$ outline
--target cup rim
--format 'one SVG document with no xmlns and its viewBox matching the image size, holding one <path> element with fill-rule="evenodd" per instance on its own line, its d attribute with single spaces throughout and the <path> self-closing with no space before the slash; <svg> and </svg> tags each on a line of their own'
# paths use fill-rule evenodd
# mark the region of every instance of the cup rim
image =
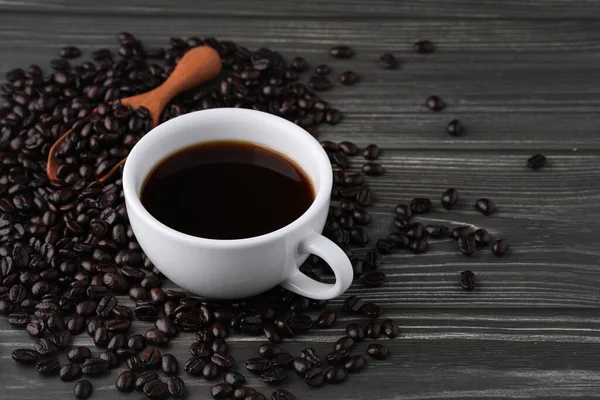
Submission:
<svg viewBox="0 0 600 400">
<path fill-rule="evenodd" d="M 193 245 L 205 245 L 224 248 L 241 247 L 250 247 L 285 235 L 304 225 L 318 213 L 321 208 L 328 205 L 333 179 L 333 174 L 328 156 L 318 141 L 304 129 L 287 120 L 272 114 L 256 110 L 237 108 L 217 108 L 192 112 L 174 118 L 159 125 L 151 130 L 138 141 L 130 152 L 125 163 L 122 176 L 122 184 L 127 207 L 133 209 L 127 211 L 135 213 L 146 221 L 152 228 L 160 230 L 172 238 Z M 136 168 L 146 149 L 151 147 L 161 140 L 163 136 L 173 136 L 198 120 L 214 115 L 225 122 L 235 114 L 242 118 L 259 118 L 269 120 L 273 123 L 280 125 L 286 134 L 295 135 L 306 142 L 306 147 L 301 148 L 305 151 L 315 152 L 315 161 L 318 165 L 319 175 L 319 184 L 317 188 L 314 178 L 307 171 L 302 169 L 310 178 L 315 192 L 315 197 L 309 208 L 299 217 L 290 223 L 274 231 L 262 235 L 239 239 L 213 239 L 199 237 L 180 232 L 160 222 L 146 210 L 135 187 L 137 172 Z M 152 167 L 169 155 L 174 153 L 172 152 L 152 163 Z M 289 157 L 302 168 L 299 162 L 292 155 L 284 154 Z M 150 170 L 142 172 L 145 180 Z M 175 151 L 179 150 L 183 147 L 178 147 Z M 198 143 L 204 142 L 199 139 Z M 248 141 L 252 142 L 250 137 Z"/>
</svg>

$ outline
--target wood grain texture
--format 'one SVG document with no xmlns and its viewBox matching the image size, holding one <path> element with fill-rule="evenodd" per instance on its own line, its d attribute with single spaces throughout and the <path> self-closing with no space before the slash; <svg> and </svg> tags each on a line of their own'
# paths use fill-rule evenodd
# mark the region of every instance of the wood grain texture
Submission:
<svg viewBox="0 0 600 400">
<path fill-rule="evenodd" d="M 600 137 L 599 130 L 600 3 L 596 1 L 538 0 L 510 1 L 473 0 L 281 1 L 146 1 L 0 0 L 0 73 L 31 63 L 47 64 L 64 44 L 80 45 L 86 57 L 95 47 L 116 47 L 115 33 L 127 29 L 151 45 L 164 45 L 171 36 L 215 36 L 236 41 L 251 48 L 264 46 L 280 50 L 285 57 L 304 55 L 312 66 L 325 61 L 334 68 L 332 79 L 347 68 L 358 72 L 362 80 L 354 87 L 337 86 L 322 96 L 345 113 L 340 125 L 320 127 L 321 138 L 336 141 L 350 139 L 363 146 L 376 141 L 384 148 L 385 175 L 367 180 L 377 197 L 370 234 L 372 242 L 392 231 L 393 207 L 421 195 L 434 199 L 435 211 L 416 220 L 421 222 L 486 227 L 494 237 L 506 237 L 512 248 L 505 258 L 494 257 L 488 247 L 467 258 L 458 252 L 452 240 L 432 241 L 428 252 L 418 257 L 404 251 L 385 258 L 382 270 L 388 274 L 388 283 L 376 291 L 356 282 L 348 292 L 382 304 L 386 316 L 397 318 L 403 330 L 400 339 L 387 341 L 393 356 L 385 361 L 371 361 L 365 373 L 352 376 L 347 384 L 315 391 L 293 376 L 288 386 L 301 399 L 534 399 L 597 398 L 600 388 L 600 316 L 600 266 Z M 0 399 L 70 399 L 73 384 L 39 376 L 34 370 L 15 365 L 9 357 L 15 347 L 31 347 L 31 338 L 0 320 Z M 293 353 L 310 344 L 324 354 L 353 317 L 342 314 L 335 328 L 301 336 L 283 345 Z M 129 399 L 114 389 L 117 371 L 94 381 L 95 399 Z M 262 338 L 236 337 L 228 340 L 237 361 L 253 356 Z M 441 209 L 438 198 L 447 187 L 456 187 L 461 193 L 461 204 L 451 212 Z M 194 335 L 182 333 L 166 348 L 184 362 Z M 328 47 L 342 43 L 351 45 L 358 54 L 351 60 L 332 60 L 327 54 Z M 438 46 L 435 54 L 423 57 L 409 52 L 414 39 L 429 38 Z M 467 268 L 477 272 L 477 289 L 467 293 L 458 287 L 459 272 Z M 385 51 L 395 52 L 402 66 L 394 72 L 378 68 L 376 59 Z M 494 198 L 499 212 L 486 218 L 473 209 L 478 197 Z M 184 376 L 193 398 L 208 398 L 209 382 Z M 542 171 L 529 171 L 523 162 L 536 151 L 543 151 L 550 161 Z M 430 94 L 440 95 L 449 105 L 443 112 L 433 114 L 422 105 Z M 446 123 L 460 117 L 468 131 L 455 139 L 444 133 Z M 271 390 L 250 376 L 251 383 L 269 394 Z M 77 337 L 77 344 L 92 345 L 86 334 Z M 149 325 L 135 322 L 133 331 L 142 333 Z M 331 301 L 331 308 L 340 309 L 342 298 Z M 352 169 L 360 169 L 361 158 L 354 159 Z"/>
</svg>

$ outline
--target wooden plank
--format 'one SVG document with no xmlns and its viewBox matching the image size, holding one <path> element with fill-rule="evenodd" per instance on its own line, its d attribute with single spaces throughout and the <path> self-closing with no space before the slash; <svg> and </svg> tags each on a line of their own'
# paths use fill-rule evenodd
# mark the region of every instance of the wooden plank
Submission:
<svg viewBox="0 0 600 400">
<path fill-rule="evenodd" d="M 152 16 L 131 20 L 127 17 L 96 18 L 92 16 L 79 16 L 75 25 L 69 16 L 54 16 L 52 24 L 45 24 L 45 16 L 4 13 L 0 17 L 0 53 L 7 55 L 0 60 L 0 71 L 4 72 L 17 65 L 25 66 L 32 62 L 46 64 L 65 43 L 81 46 L 88 56 L 91 49 L 106 46 L 115 47 L 115 33 L 127 27 L 150 45 L 164 44 L 169 36 L 210 35 L 233 39 L 253 48 L 268 46 L 281 51 L 286 57 L 303 54 L 312 66 L 325 61 L 335 69 L 330 78 L 335 80 L 342 70 L 353 69 L 361 75 L 361 82 L 352 87 L 337 86 L 322 96 L 345 113 L 345 122 L 334 128 L 320 127 L 322 133 L 360 141 L 367 137 L 376 138 L 385 147 L 445 149 L 548 150 L 598 149 L 600 145 L 597 129 L 600 119 L 596 111 L 600 103 L 596 86 L 590 84 L 590 80 L 600 78 L 596 68 L 600 60 L 597 42 L 589 39 L 600 26 L 597 22 L 576 23 L 518 22 L 503 23 L 468 21 L 458 25 L 421 20 L 403 24 L 383 22 L 374 30 L 371 23 L 356 21 L 321 21 L 285 22 L 270 19 L 256 20 L 178 18 L 176 25 L 160 17 Z M 439 52 L 430 56 L 418 56 L 407 52 L 418 32 L 425 32 L 439 44 Z M 334 60 L 327 56 L 328 47 L 342 41 L 356 48 L 357 56 L 350 60 Z M 376 61 L 381 53 L 393 49 L 403 63 L 399 70 L 390 71 L 379 68 Z M 450 105 L 442 113 L 432 113 L 422 104 L 431 93 L 441 96 Z M 459 139 L 445 135 L 445 126 L 452 118 L 460 118 L 469 131 Z"/>
<path fill-rule="evenodd" d="M 214 0 L 202 1 L 201 5 L 192 0 L 169 2 L 158 0 L 130 0 L 126 2 L 115 0 L 99 2 L 71 0 L 1 0 L 0 9 L 26 12 L 30 11 L 48 13 L 80 13 L 106 15 L 154 15 L 179 17 L 192 15 L 196 17 L 209 16 L 213 18 L 226 17 L 244 17 L 263 16 L 293 18 L 311 17 L 328 18 L 358 18 L 397 19 L 436 18 L 448 21 L 455 18 L 468 19 L 493 19 L 500 18 L 523 19 L 561 19 L 566 18 L 589 19 L 600 17 L 600 6 L 594 0 L 583 0 L 575 2 L 567 0 L 505 0 L 501 1 L 487 0 L 467 0 L 455 1 L 433 0 L 373 0 L 368 2 L 356 0 L 332 0 L 325 2 L 318 0 L 309 0 L 298 2 L 284 2 L 277 0 L 262 0 L 259 4 L 242 0 L 224 1 Z"/>
</svg>

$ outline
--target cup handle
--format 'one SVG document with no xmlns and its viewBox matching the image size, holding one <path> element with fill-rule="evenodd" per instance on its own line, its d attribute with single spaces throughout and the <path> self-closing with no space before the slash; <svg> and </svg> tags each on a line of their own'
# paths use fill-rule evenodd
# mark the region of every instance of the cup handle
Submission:
<svg viewBox="0 0 600 400">
<path fill-rule="evenodd" d="M 335 275 L 337 281 L 333 284 L 328 284 L 319 282 L 309 277 L 296 268 L 280 285 L 290 291 L 312 299 L 323 300 L 333 299 L 346 291 L 352 283 L 353 275 L 353 270 L 350 261 L 344 251 L 330 240 L 318 233 L 314 232 L 302 240 L 298 247 L 299 254 L 314 254 L 320 257 L 329 264 Z"/>
</svg>

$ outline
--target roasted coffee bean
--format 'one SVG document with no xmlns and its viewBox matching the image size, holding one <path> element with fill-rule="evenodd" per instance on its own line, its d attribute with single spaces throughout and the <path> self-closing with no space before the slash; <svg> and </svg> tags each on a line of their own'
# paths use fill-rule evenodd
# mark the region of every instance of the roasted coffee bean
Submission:
<svg viewBox="0 0 600 400">
<path fill-rule="evenodd" d="M 79 380 L 75 385 L 73 390 L 73 394 L 75 398 L 80 399 L 86 399 L 90 397 L 93 391 L 93 387 L 91 383 L 87 380 Z"/>
<path fill-rule="evenodd" d="M 213 352 L 212 347 L 212 342 L 208 341 L 209 342 L 197 342 L 193 343 L 190 347 L 190 352 L 192 356 L 208 357 L 212 355 Z"/>
<path fill-rule="evenodd" d="M 380 239 L 375 243 L 375 247 L 377 251 L 381 254 L 390 254 L 397 250 L 398 247 L 395 242 L 393 242 L 389 240 L 384 239 Z"/>
<path fill-rule="evenodd" d="M 144 370 L 144 365 L 141 360 L 138 356 L 132 356 L 128 358 L 127 358 L 126 362 L 127 366 L 131 371 L 135 372 L 139 372 Z"/>
<path fill-rule="evenodd" d="M 250 387 L 246 386 L 242 386 L 234 389 L 233 398 L 237 400 L 250 398 L 252 395 L 257 393 L 256 390 Z"/>
<path fill-rule="evenodd" d="M 77 379 L 81 377 L 83 373 L 81 367 L 77 364 L 66 364 L 61 367 L 59 371 L 59 376 L 62 381 L 69 382 Z"/>
<path fill-rule="evenodd" d="M 293 363 L 294 357 L 289 353 L 284 352 L 273 357 L 271 360 L 273 366 L 287 366 Z"/>
<path fill-rule="evenodd" d="M 167 384 L 158 379 L 147 382 L 143 388 L 143 393 L 151 399 L 160 399 L 164 397 L 168 394 L 168 388 Z"/>
<path fill-rule="evenodd" d="M 395 209 L 395 212 L 398 217 L 405 220 L 410 220 L 413 214 L 412 210 L 410 206 L 406 204 L 398 204 Z"/>
<path fill-rule="evenodd" d="M 430 110 L 435 111 L 441 111 L 445 106 L 444 102 L 437 96 L 436 95 L 432 95 L 428 97 L 426 101 L 426 105 Z"/>
<path fill-rule="evenodd" d="M 386 274 L 380 271 L 373 271 L 363 275 L 361 279 L 364 284 L 370 287 L 379 287 L 381 286 L 385 283 L 386 279 Z"/>
<path fill-rule="evenodd" d="M 140 359 L 145 369 L 155 369 L 160 367 L 162 357 L 161 352 L 157 349 L 152 348 L 148 348 L 141 353 Z"/>
<path fill-rule="evenodd" d="M 413 44 L 413 50 L 415 53 L 424 54 L 428 54 L 434 52 L 434 45 L 431 41 L 427 40 L 420 40 L 422 41 L 418 41 Z"/>
<path fill-rule="evenodd" d="M 87 375 L 100 375 L 104 373 L 108 370 L 108 361 L 98 358 L 88 358 L 84 363 L 82 367 L 83 373 Z"/>
<path fill-rule="evenodd" d="M 377 163 L 366 163 L 362 166 L 362 170 L 365 175 L 372 176 L 377 176 L 382 175 L 385 171 L 382 165 L 381 165 Z"/>
<path fill-rule="evenodd" d="M 50 337 L 50 338 L 55 345 L 59 348 L 64 348 L 70 345 L 70 344 L 72 340 L 72 336 L 70 331 L 66 329 L 62 329 L 53 333 Z"/>
<path fill-rule="evenodd" d="M 339 366 L 344 365 L 345 362 L 348 358 L 350 354 L 350 348 L 341 348 L 333 351 L 327 354 L 325 358 L 328 363 L 328 364 L 333 365 Z"/>
<path fill-rule="evenodd" d="M 464 236 L 472 235 L 473 233 L 471 228 L 470 227 L 462 226 L 464 227 L 460 227 L 454 228 L 451 232 L 451 237 L 455 239 L 457 241 L 459 237 Z"/>
<path fill-rule="evenodd" d="M 4 315 L 5 316 L 9 315 L 13 312 L 14 308 L 14 305 L 10 302 L 4 299 L 0 299 L 0 315 Z"/>
<path fill-rule="evenodd" d="M 395 321 L 394 321 L 390 319 L 387 319 L 382 322 L 381 327 L 385 336 L 389 338 L 395 338 L 399 335 L 399 330 L 398 326 Z"/>
<path fill-rule="evenodd" d="M 330 48 L 329 53 L 332 57 L 337 58 L 345 59 L 347 58 L 351 58 L 354 54 L 353 50 L 349 47 L 345 45 L 340 45 Z"/>
<path fill-rule="evenodd" d="M 410 224 L 410 220 L 405 219 L 398 217 L 394 219 L 393 223 L 400 231 L 405 233 L 409 228 Z"/>
<path fill-rule="evenodd" d="M 537 169 L 541 168 L 545 165 L 546 161 L 546 157 L 543 154 L 539 153 L 532 156 L 528 159 L 526 163 L 527 167 L 531 168 L 532 169 Z"/>
<path fill-rule="evenodd" d="M 107 362 L 110 369 L 115 368 L 119 365 L 119 361 L 118 357 L 115 352 L 108 350 L 103 352 L 98 355 L 98 358 Z M 115 350 L 123 350 L 123 348 L 119 348 Z"/>
<path fill-rule="evenodd" d="M 212 343 L 212 344 L 211 348 L 214 353 L 227 351 L 227 345 L 225 341 L 221 338 L 216 338 Z"/>
<path fill-rule="evenodd" d="M 177 358 L 174 355 L 170 354 L 164 354 L 161 359 L 161 367 L 163 372 L 167 375 L 176 375 L 178 372 L 179 366 Z"/>
<path fill-rule="evenodd" d="M 316 387 L 320 386 L 323 382 L 324 378 L 321 368 L 317 367 L 313 367 L 313 368 L 308 369 L 305 374 L 304 377 L 306 383 L 311 386 Z"/>
<path fill-rule="evenodd" d="M 465 235 L 461 236 L 457 239 L 457 244 L 459 249 L 463 254 L 467 255 L 471 255 L 475 252 L 477 244 L 475 240 L 474 235 L 470 234 L 469 235 Z"/>
<path fill-rule="evenodd" d="M 327 78 L 328 77 L 318 75 L 314 75 L 309 78 L 308 85 L 310 88 L 318 92 L 328 90 L 332 88 L 333 86 L 332 82 Z"/>
<path fill-rule="evenodd" d="M 364 304 L 364 301 L 356 296 L 353 295 L 346 298 L 343 304 L 343 308 L 345 312 L 352 313 L 358 313 Z"/>
<path fill-rule="evenodd" d="M 304 377 L 304 376 L 306 372 L 311 366 L 310 362 L 304 358 L 298 357 L 293 360 L 293 365 L 292 363 L 293 368 L 297 375 Z"/>
<path fill-rule="evenodd" d="M 246 383 L 246 379 L 245 378 L 241 373 L 237 372 L 227 372 L 223 377 L 223 382 L 228 384 L 235 388 L 236 388 L 245 384 Z"/>
<path fill-rule="evenodd" d="M 124 320 L 131 320 L 133 317 L 134 313 L 132 309 L 128 307 L 119 305 L 113 309 L 113 317 L 117 319 Z"/>
<path fill-rule="evenodd" d="M 395 58 L 393 54 L 389 53 L 385 53 L 381 55 L 379 59 L 379 63 L 383 68 L 388 69 L 392 69 L 396 68 L 398 63 L 396 58 Z"/>
<path fill-rule="evenodd" d="M 410 240 L 404 233 L 394 232 L 388 235 L 386 239 L 390 243 L 394 245 L 392 249 L 396 248 L 400 249 L 408 247 Z M 384 251 L 388 251 L 387 247 Z M 380 242 L 380 247 L 382 247 L 381 244 Z M 384 242 L 384 244 L 388 244 L 386 243 Z"/>
<path fill-rule="evenodd" d="M 315 68 L 314 72 L 318 75 L 323 75 L 321 76 L 327 75 L 331 72 L 331 68 L 326 64 L 321 64 L 316 67 Z"/>
<path fill-rule="evenodd" d="M 290 67 L 300 72 L 305 70 L 308 69 L 308 64 L 306 60 L 302 57 L 296 57 L 292 59 L 290 63 Z"/>
<path fill-rule="evenodd" d="M 248 371 L 261 373 L 271 368 L 272 364 L 270 360 L 266 358 L 260 357 L 252 358 L 247 360 L 245 366 Z"/>
<path fill-rule="evenodd" d="M 105 318 L 111 315 L 114 308 L 118 305 L 118 301 L 116 297 L 112 296 L 104 296 L 98 303 L 96 308 L 96 312 L 99 317 Z"/>
<path fill-rule="evenodd" d="M 282 351 L 280 347 L 274 344 L 268 343 L 264 343 L 266 344 L 261 344 L 259 348 L 259 356 L 262 357 L 266 358 L 271 359 L 278 355 L 282 353 Z"/>
<path fill-rule="evenodd" d="M 418 239 L 420 240 L 411 241 L 409 244 L 409 248 L 412 252 L 416 254 L 420 254 L 426 251 L 428 247 L 428 243 L 426 239 Z"/>
<path fill-rule="evenodd" d="M 287 374 L 285 370 L 283 368 L 275 367 L 261 374 L 261 379 L 266 383 L 278 383 L 283 381 L 287 378 Z"/>
<path fill-rule="evenodd" d="M 430 199 L 426 198 L 414 198 L 410 203 L 410 207 L 413 212 L 414 213 L 419 214 L 423 214 L 428 213 L 431 211 L 431 207 L 432 205 Z"/>
<path fill-rule="evenodd" d="M 135 389 L 136 376 L 132 371 L 124 370 L 118 377 L 115 384 L 117 390 L 121 392 L 131 392 Z"/>
<path fill-rule="evenodd" d="M 353 156 L 357 154 L 358 154 L 359 150 L 358 146 L 355 144 L 351 142 L 347 141 L 344 141 L 338 144 L 339 149 L 349 156 Z"/>
<path fill-rule="evenodd" d="M 26 329 L 27 332 L 30 336 L 34 337 L 38 337 L 44 334 L 44 333 L 46 329 L 46 325 L 44 321 L 42 320 L 32 320 L 27 324 Z"/>
<path fill-rule="evenodd" d="M 439 239 L 444 238 L 448 236 L 450 232 L 450 229 L 445 225 L 426 225 L 425 229 L 429 236 L 435 239 Z"/>
<path fill-rule="evenodd" d="M 166 345 L 169 341 L 169 336 L 163 332 L 157 329 L 150 329 L 145 332 L 145 338 L 147 343 L 153 345 L 157 346 L 161 346 Z"/>
<path fill-rule="evenodd" d="M 366 225 L 370 224 L 371 220 L 371 217 L 367 211 L 362 209 L 357 208 L 352 211 L 351 215 L 354 222 L 360 225 Z"/>
<path fill-rule="evenodd" d="M 147 304 L 149 305 L 140 305 L 135 307 L 134 312 L 135 315 L 138 320 L 150 322 L 155 320 L 158 314 L 157 310 L 156 310 L 155 306 Z"/>
<path fill-rule="evenodd" d="M 166 301 L 166 293 L 160 288 L 154 288 L 150 289 L 149 294 L 151 300 L 157 303 L 165 303 Z"/>
<path fill-rule="evenodd" d="M 309 315 L 296 315 L 289 318 L 287 322 L 288 325 L 292 330 L 295 334 L 304 333 L 311 329 L 313 324 L 312 319 Z"/>
<path fill-rule="evenodd" d="M 181 378 L 177 377 L 172 377 L 168 380 L 167 384 L 169 393 L 174 397 L 183 397 L 186 393 L 184 381 Z"/>
<path fill-rule="evenodd" d="M 368 160 L 375 160 L 379 158 L 381 154 L 381 151 L 379 147 L 375 144 L 370 144 L 364 149 L 363 154 L 364 158 Z"/>
<path fill-rule="evenodd" d="M 389 355 L 389 351 L 388 348 L 383 345 L 375 343 L 369 345 L 367 349 L 367 353 L 372 357 L 379 360 L 384 359 Z"/>
<path fill-rule="evenodd" d="M 358 342 L 363 340 L 365 336 L 365 331 L 362 326 L 356 323 L 351 323 L 346 326 L 346 333 L 349 337 L 353 338 L 355 342 Z"/>
<path fill-rule="evenodd" d="M 342 118 L 342 113 L 338 110 L 333 108 L 328 110 L 327 110 L 325 114 L 325 122 L 330 125 L 336 125 L 340 122 Z M 339 166 L 343 168 L 348 168 L 345 166 L 343 166 L 336 162 Z"/>
<path fill-rule="evenodd" d="M 365 303 L 361 308 L 361 312 L 366 316 L 369 318 L 374 319 L 379 317 L 382 311 L 380 307 L 374 303 Z"/>
<path fill-rule="evenodd" d="M 158 373 L 150 371 L 151 372 L 146 372 L 139 374 L 135 380 L 134 385 L 136 390 L 142 391 L 144 387 L 148 382 L 159 379 L 159 377 Z"/>
<path fill-rule="evenodd" d="M 56 353 L 56 345 L 52 342 L 50 338 L 45 337 L 38 340 L 34 345 L 35 350 L 43 357 L 45 357 L 53 355 Z"/>
<path fill-rule="evenodd" d="M 40 360 L 36 363 L 36 368 L 39 373 L 48 374 L 54 373 L 58 370 L 60 363 L 58 357 L 51 357 L 49 358 L 44 358 Z"/>
<path fill-rule="evenodd" d="M 337 367 L 330 367 L 325 371 L 324 378 L 327 383 L 334 384 L 338 384 L 346 380 L 347 378 L 347 372 L 343 369 L 345 368 Z"/>
<path fill-rule="evenodd" d="M 409 227 L 406 233 L 407 238 L 411 240 L 417 240 L 423 238 L 426 232 L 425 228 L 422 224 L 418 223 L 414 223 L 409 226 Z"/>
<path fill-rule="evenodd" d="M 380 337 L 381 331 L 381 326 L 378 322 L 372 321 L 367 324 L 365 330 L 367 339 L 368 338 L 373 339 L 377 339 Z"/>
<path fill-rule="evenodd" d="M 61 58 L 70 59 L 79 57 L 81 55 L 81 51 L 77 47 L 73 46 L 65 46 L 61 48 L 59 53 Z"/>
<path fill-rule="evenodd" d="M 17 327 L 26 327 L 30 320 L 29 316 L 26 313 L 14 312 L 9 315 L 7 320 L 10 325 Z"/>
<path fill-rule="evenodd" d="M 40 355 L 37 351 L 29 349 L 15 349 L 11 355 L 14 361 L 24 364 L 35 364 L 38 360 Z"/>
<path fill-rule="evenodd" d="M 487 245 L 491 241 L 491 237 L 488 232 L 484 229 L 481 228 L 474 231 L 473 234 L 474 238 L 478 245 L 483 246 Z"/>
<path fill-rule="evenodd" d="M 495 204 L 491 199 L 483 198 L 481 198 L 476 201 L 475 206 L 476 210 L 483 214 L 484 215 L 488 216 L 494 213 L 495 209 L 496 209 Z"/>
<path fill-rule="evenodd" d="M 300 351 L 300 356 L 305 359 L 313 366 L 319 366 L 321 363 L 321 359 L 314 348 L 310 347 L 307 347 Z"/>
<path fill-rule="evenodd" d="M 475 287 L 475 282 L 476 278 L 475 274 L 471 271 L 470 270 L 466 270 L 460 273 L 460 284 L 463 289 L 468 290 L 473 290 Z"/>
<path fill-rule="evenodd" d="M 230 398 L 231 394 L 232 396 L 235 389 L 232 385 L 231 385 L 227 383 L 221 383 L 214 385 L 211 389 L 211 394 L 213 398 L 218 399 L 223 399 Z"/>
<path fill-rule="evenodd" d="M 93 340 L 95 345 L 101 348 L 105 348 L 107 346 L 110 339 L 110 335 L 108 330 L 107 328 L 103 326 L 99 326 L 94 333 Z"/>
<path fill-rule="evenodd" d="M 193 356 L 184 363 L 184 371 L 189 374 L 195 376 L 202 376 L 202 371 L 206 363 L 205 358 L 196 356 Z"/>
<path fill-rule="evenodd" d="M 139 334 L 135 334 L 131 336 L 130 336 L 127 343 L 127 347 L 136 351 L 136 352 L 139 351 L 143 350 L 146 346 L 146 341 L 143 335 Z"/>
<path fill-rule="evenodd" d="M 92 354 L 90 349 L 88 347 L 80 346 L 72 347 L 67 354 L 67 358 L 70 362 L 78 364 L 84 363 L 86 359 L 90 358 Z"/>
<path fill-rule="evenodd" d="M 353 71 L 349 70 L 340 74 L 340 82 L 345 85 L 352 85 L 358 82 L 359 78 L 358 74 Z"/>
<path fill-rule="evenodd" d="M 207 321 L 203 317 L 186 312 L 176 312 L 173 318 L 174 322 L 179 329 L 185 332 L 194 332 L 199 330 Z M 156 310 L 154 307 L 153 309 L 156 316 Z M 215 324 L 220 324 L 219 322 L 215 322 Z M 223 325 L 223 331 L 225 328 Z"/>
<path fill-rule="evenodd" d="M 105 326 L 108 331 L 112 333 L 121 332 L 126 332 L 130 329 L 131 325 L 131 321 L 127 320 L 116 320 L 114 321 L 108 322 Z"/>
<path fill-rule="evenodd" d="M 442 195 L 441 198 L 441 202 L 442 206 L 446 209 L 450 209 L 458 202 L 459 198 L 459 194 L 457 190 L 453 188 L 449 188 L 451 189 L 447 189 Z"/>
<path fill-rule="evenodd" d="M 210 358 L 211 361 L 219 367 L 222 368 L 231 368 L 234 364 L 234 360 L 232 356 L 228 354 L 219 352 L 215 352 Z"/>
<path fill-rule="evenodd" d="M 321 141 L 320 143 L 324 150 L 329 153 L 334 153 L 338 151 L 339 150 L 339 146 L 337 143 L 330 141 Z"/>
<path fill-rule="evenodd" d="M 358 355 L 354 355 L 349 357 L 345 364 L 345 368 L 347 372 L 352 373 L 356 373 L 363 369 L 366 364 L 366 361 L 362 356 Z"/>
<path fill-rule="evenodd" d="M 204 366 L 202 371 L 202 375 L 204 379 L 208 380 L 212 380 L 216 378 L 219 372 L 218 366 L 213 362 L 212 361 L 208 361 Z"/>
<path fill-rule="evenodd" d="M 177 334 L 178 333 L 178 329 L 174 322 L 173 321 L 172 317 L 167 315 L 168 316 L 164 316 L 157 319 L 154 324 L 157 329 L 163 332 L 169 336 L 173 336 Z"/>
<path fill-rule="evenodd" d="M 464 132 L 464 127 L 460 120 L 456 119 L 454 119 L 448 124 L 446 129 L 448 133 L 452 136 L 457 136 Z"/>
<path fill-rule="evenodd" d="M 127 360 L 128 358 L 136 355 L 136 350 L 129 348 L 118 348 L 115 353 L 119 361 Z"/>
<path fill-rule="evenodd" d="M 81 333 L 85 330 L 85 319 L 79 315 L 75 315 L 68 320 L 66 325 L 68 330 L 70 331 L 72 335 L 77 335 Z"/>
<path fill-rule="evenodd" d="M 357 192 L 356 197 L 356 201 L 359 206 L 365 207 L 370 205 L 373 201 L 373 194 L 371 190 L 367 188 L 363 187 Z"/>
<path fill-rule="evenodd" d="M 317 327 L 325 329 L 332 327 L 335 322 L 337 318 L 336 312 L 332 311 L 325 311 L 318 316 L 316 324 L 317 324 Z"/>
<path fill-rule="evenodd" d="M 508 251 L 509 247 L 508 243 L 504 239 L 500 239 L 495 241 L 492 247 L 492 251 L 494 255 L 498 256 L 502 256 Z"/>
</svg>

